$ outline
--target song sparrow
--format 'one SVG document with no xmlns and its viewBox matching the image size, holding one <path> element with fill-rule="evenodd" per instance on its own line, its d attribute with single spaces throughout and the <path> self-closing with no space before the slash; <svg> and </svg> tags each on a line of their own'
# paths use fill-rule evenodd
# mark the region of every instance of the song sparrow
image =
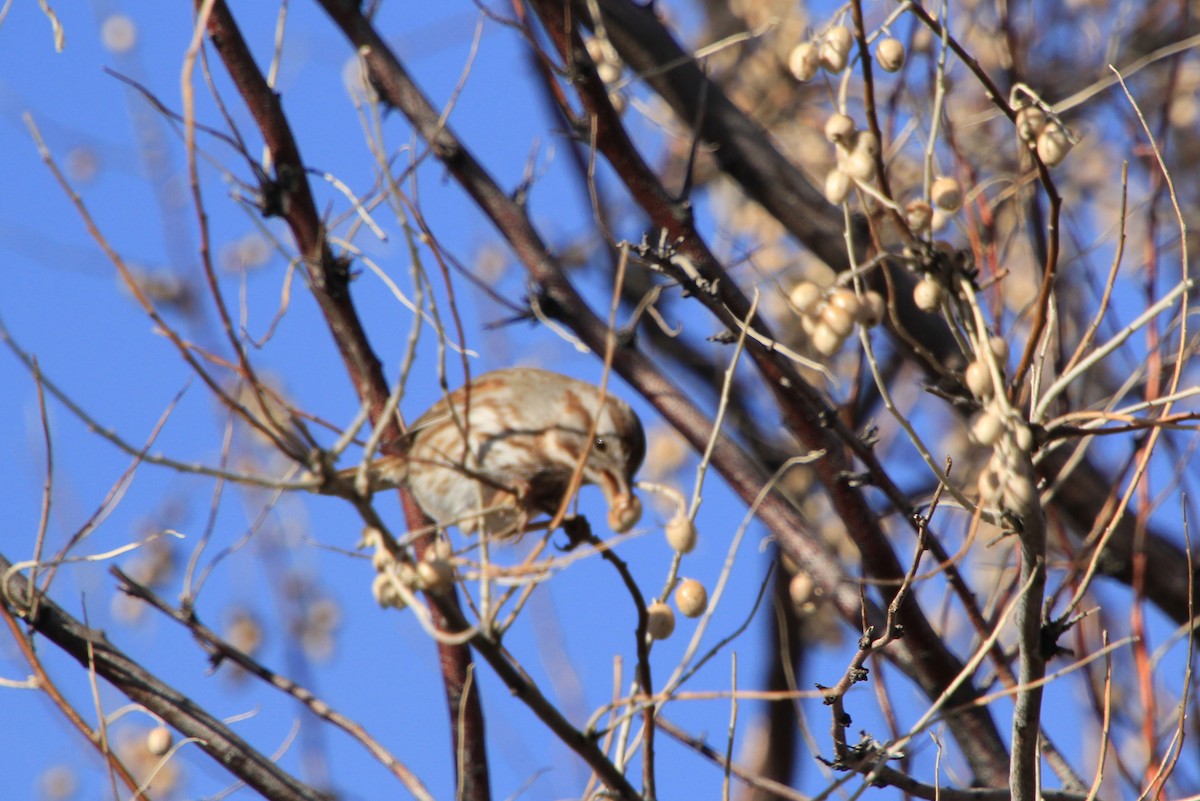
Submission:
<svg viewBox="0 0 1200 801">
<path fill-rule="evenodd" d="M 526 367 L 516 367 L 485 373 L 441 400 L 411 424 L 402 444 L 403 454 L 380 457 L 369 466 L 368 477 L 371 491 L 405 485 L 425 514 L 441 525 L 457 524 L 466 534 L 482 530 L 492 536 L 518 535 L 537 514 L 553 514 L 559 510 L 576 466 L 583 460 L 582 483 L 599 485 L 609 505 L 608 521 L 613 531 L 625 532 L 638 522 L 642 507 L 631 486 L 645 455 L 645 436 L 640 420 L 626 403 L 608 394 L 602 402 L 598 387 L 557 373 Z M 343 479 L 355 476 L 356 468 L 341 472 Z"/>
</svg>

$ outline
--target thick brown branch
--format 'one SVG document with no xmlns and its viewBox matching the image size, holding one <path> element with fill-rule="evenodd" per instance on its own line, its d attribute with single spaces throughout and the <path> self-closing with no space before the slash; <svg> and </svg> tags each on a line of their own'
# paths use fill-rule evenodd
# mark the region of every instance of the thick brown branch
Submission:
<svg viewBox="0 0 1200 801">
<path fill-rule="evenodd" d="M 52 642 L 86 669 L 93 667 L 98 675 L 133 701 L 146 707 L 187 737 L 195 738 L 197 746 L 233 775 L 272 801 L 329 801 L 327 795 L 303 783 L 280 768 L 188 697 L 163 682 L 110 643 L 103 632 L 86 627 L 45 596 L 38 593 L 37 615 L 29 624 L 36 632 Z M 0 554 L 0 574 L 7 576 L 7 584 L 0 592 L 0 601 L 17 616 L 23 616 L 33 600 L 29 583 L 21 573 L 8 574 L 12 564 Z"/>
<path fill-rule="evenodd" d="M 145 602 L 188 629 L 209 655 L 214 666 L 225 660 L 229 660 L 248 673 L 286 694 L 305 706 L 314 714 L 340 728 L 363 745 L 402 782 L 416 799 L 431 799 L 429 792 L 418 778 L 402 763 L 362 729 L 357 723 L 336 711 L 306 688 L 270 670 L 225 640 L 199 621 L 193 612 L 172 607 L 146 586 L 138 583 L 117 567 L 112 567 L 111 572 L 119 580 L 119 589 L 133 597 Z"/>
</svg>

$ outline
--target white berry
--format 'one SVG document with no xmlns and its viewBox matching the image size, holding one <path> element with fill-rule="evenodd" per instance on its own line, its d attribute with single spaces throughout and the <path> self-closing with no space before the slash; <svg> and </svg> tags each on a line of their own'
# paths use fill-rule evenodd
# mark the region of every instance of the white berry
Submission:
<svg viewBox="0 0 1200 801">
<path fill-rule="evenodd" d="M 994 336 L 989 339 L 989 348 L 998 363 L 1002 366 L 1006 363 L 1009 353 L 1008 343 L 1005 339 L 999 336 Z"/>
<path fill-rule="evenodd" d="M 452 565 L 449 561 L 439 558 L 431 548 L 416 567 L 417 576 L 421 586 L 427 590 L 435 590 L 446 586 L 453 582 L 454 576 L 454 570 Z"/>
<path fill-rule="evenodd" d="M 801 570 L 794 575 L 789 584 L 789 596 L 795 608 L 803 612 L 811 611 L 813 607 L 815 598 L 818 594 L 815 582 L 809 574 Z"/>
<path fill-rule="evenodd" d="M 978 487 L 981 504 L 987 504 L 995 503 L 1002 495 L 1003 490 L 1001 478 L 993 465 L 989 463 L 981 472 L 978 479 Z"/>
<path fill-rule="evenodd" d="M 870 130 L 857 131 L 853 138 L 852 147 L 853 151 L 860 151 L 872 157 L 878 154 L 880 150 L 880 145 L 878 137 Z"/>
<path fill-rule="evenodd" d="M 820 64 L 828 73 L 837 74 L 843 71 L 848 64 L 850 47 L 853 37 L 849 29 L 844 26 L 836 26 L 827 32 L 818 52 Z"/>
<path fill-rule="evenodd" d="M 1039 501 L 1038 492 L 1031 479 L 1022 474 L 1014 473 L 1007 478 L 1002 491 L 1002 503 L 1005 508 L 1019 514 L 1027 514 L 1032 511 Z"/>
</svg>

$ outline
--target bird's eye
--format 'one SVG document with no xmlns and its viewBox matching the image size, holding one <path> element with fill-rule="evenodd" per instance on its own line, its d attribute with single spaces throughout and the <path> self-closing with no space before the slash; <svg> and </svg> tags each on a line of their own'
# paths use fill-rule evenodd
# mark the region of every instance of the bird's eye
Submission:
<svg viewBox="0 0 1200 801">
<path fill-rule="evenodd" d="M 603 437 L 596 436 L 593 444 L 596 451 L 603 453 L 607 451 L 608 444 Z"/>
</svg>

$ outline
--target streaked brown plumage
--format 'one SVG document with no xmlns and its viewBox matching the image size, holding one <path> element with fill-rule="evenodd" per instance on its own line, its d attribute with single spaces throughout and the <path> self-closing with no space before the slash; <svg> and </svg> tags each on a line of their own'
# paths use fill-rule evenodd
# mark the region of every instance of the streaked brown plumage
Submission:
<svg viewBox="0 0 1200 801">
<path fill-rule="evenodd" d="M 425 514 L 442 526 L 457 524 L 466 533 L 482 531 L 499 536 L 518 534 L 538 514 L 554 514 L 560 506 L 573 473 L 586 451 L 581 483 L 599 485 L 609 505 L 608 522 L 614 531 L 625 532 L 639 520 L 642 506 L 633 492 L 633 478 L 645 455 L 645 437 L 639 418 L 626 403 L 608 394 L 602 404 L 598 387 L 552 372 L 523 366 L 485 373 L 441 400 L 410 425 L 402 455 L 381 457 L 369 467 L 371 490 L 406 485 Z M 345 478 L 354 475 L 353 469 L 342 472 Z M 597 413 L 594 436 L 588 440 Z"/>
</svg>

